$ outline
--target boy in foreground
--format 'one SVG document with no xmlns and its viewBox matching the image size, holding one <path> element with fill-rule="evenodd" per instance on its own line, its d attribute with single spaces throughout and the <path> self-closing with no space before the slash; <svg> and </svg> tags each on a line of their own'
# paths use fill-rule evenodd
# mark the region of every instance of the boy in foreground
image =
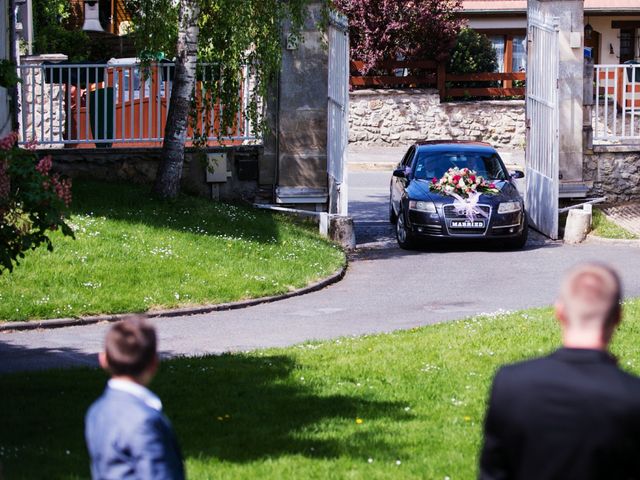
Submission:
<svg viewBox="0 0 640 480">
<path fill-rule="evenodd" d="M 159 398 L 146 388 L 156 374 L 159 364 L 155 329 L 141 317 L 133 316 L 113 325 L 106 336 L 104 351 L 99 354 L 100 366 L 112 375 L 103 394 L 90 408 L 85 418 L 85 436 L 91 460 L 92 479 L 185 479 L 184 468 L 178 444 L 169 421 L 162 413 L 162 404 Z"/>
</svg>

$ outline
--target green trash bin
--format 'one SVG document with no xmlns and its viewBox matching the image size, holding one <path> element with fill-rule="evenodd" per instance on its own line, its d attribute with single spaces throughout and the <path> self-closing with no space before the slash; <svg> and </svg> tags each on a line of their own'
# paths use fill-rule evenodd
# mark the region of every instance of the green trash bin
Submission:
<svg viewBox="0 0 640 480">
<path fill-rule="evenodd" d="M 99 88 L 89 93 L 89 107 L 90 121 L 93 138 L 96 140 L 114 139 L 114 87 L 107 88 Z M 113 143 L 96 143 L 96 148 L 110 148 Z"/>
</svg>

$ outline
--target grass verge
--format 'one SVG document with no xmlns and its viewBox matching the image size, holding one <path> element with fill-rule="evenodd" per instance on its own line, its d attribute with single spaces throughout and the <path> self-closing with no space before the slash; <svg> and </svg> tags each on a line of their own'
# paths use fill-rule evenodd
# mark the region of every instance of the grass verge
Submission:
<svg viewBox="0 0 640 480">
<path fill-rule="evenodd" d="M 13 273 L 0 274 L 0 321 L 36 319 L 149 310 L 201 304 L 213 304 L 283 293 L 306 285 L 338 270 L 345 262 L 344 253 L 334 245 L 320 238 L 312 227 L 283 216 L 242 206 L 214 202 L 184 195 L 173 201 L 161 201 L 150 198 L 147 187 L 80 181 L 74 183 L 74 202 L 70 220 L 76 234 L 76 240 L 54 235 L 54 253 L 49 253 L 43 248 L 30 252 Z"/>
<path fill-rule="evenodd" d="M 181 440 L 190 479 L 301 478 L 402 479 L 475 479 L 486 395 L 495 369 L 500 365 L 549 352 L 557 346 L 560 338 L 549 308 L 481 317 L 385 335 L 357 337 L 244 354 L 166 361 L 152 387 L 160 396 Z M 36 478 L 59 479 L 87 478 L 89 473 L 82 433 L 84 411 L 103 389 L 105 377 L 99 370 L 80 370 L 0 375 L 0 410 L 4 414 L 0 433 L 0 460 L 4 465 L 6 478 Z M 612 348 L 626 369 L 640 372 L 640 354 L 636 346 L 640 330 L 640 300 L 625 305 L 625 320 Z"/>
<path fill-rule="evenodd" d="M 637 239 L 636 235 L 628 231 L 611 220 L 599 209 L 593 209 L 592 228 L 592 233 L 597 236 L 604 238 L 619 239 Z"/>
</svg>

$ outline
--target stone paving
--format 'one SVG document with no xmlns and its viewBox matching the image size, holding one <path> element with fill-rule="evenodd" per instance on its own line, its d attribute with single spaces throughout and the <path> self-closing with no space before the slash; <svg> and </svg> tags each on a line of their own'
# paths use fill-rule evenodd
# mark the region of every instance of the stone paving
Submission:
<svg viewBox="0 0 640 480">
<path fill-rule="evenodd" d="M 609 207 L 603 210 L 606 215 L 617 224 L 630 232 L 640 236 L 640 203 L 630 203 L 628 204 L 620 205 Z"/>
</svg>

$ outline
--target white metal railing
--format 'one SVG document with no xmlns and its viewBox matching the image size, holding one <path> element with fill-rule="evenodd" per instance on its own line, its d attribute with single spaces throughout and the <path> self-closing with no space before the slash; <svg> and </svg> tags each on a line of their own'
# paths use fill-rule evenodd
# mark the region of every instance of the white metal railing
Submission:
<svg viewBox="0 0 640 480">
<path fill-rule="evenodd" d="M 163 140 L 175 66 L 171 63 L 155 64 L 146 69 L 132 59 L 121 59 L 102 64 L 30 64 L 18 66 L 21 79 L 21 110 L 20 143 L 37 142 L 39 147 L 59 148 L 65 145 L 79 145 L 86 147 L 160 146 Z M 197 112 L 187 132 L 187 144 L 193 144 L 194 135 L 210 144 L 238 144 L 258 140 L 247 114 L 251 85 L 249 67 L 244 67 L 240 94 L 241 107 L 232 126 L 221 133 L 222 117 L 225 107 L 205 89 L 204 78 L 213 78 L 218 68 L 210 64 L 199 64 L 194 98 Z"/>
<path fill-rule="evenodd" d="M 622 65 L 594 65 L 595 101 L 593 112 L 593 138 L 595 143 L 619 143 L 640 141 L 640 64 L 636 65 L 626 64 Z"/>
</svg>

